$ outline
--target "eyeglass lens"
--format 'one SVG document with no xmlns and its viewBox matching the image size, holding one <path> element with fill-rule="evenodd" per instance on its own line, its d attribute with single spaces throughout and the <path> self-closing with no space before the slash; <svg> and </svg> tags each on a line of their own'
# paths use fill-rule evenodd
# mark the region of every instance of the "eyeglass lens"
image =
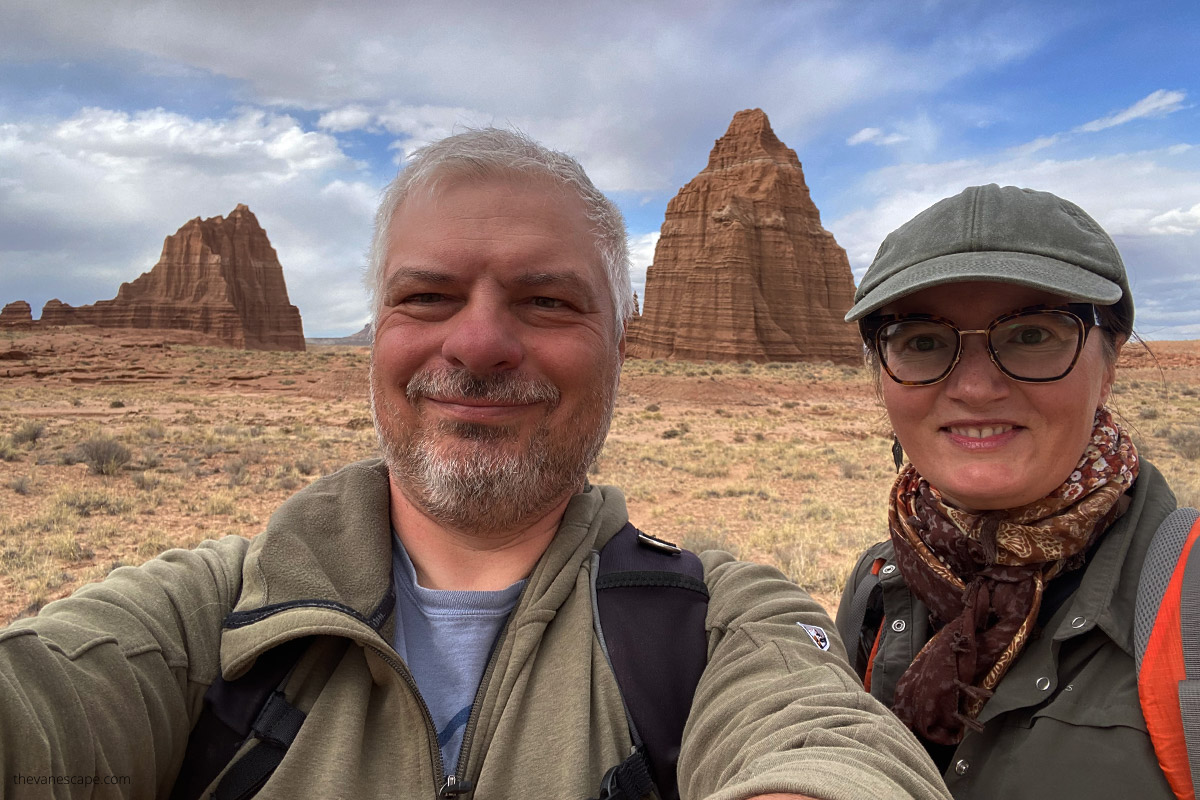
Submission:
<svg viewBox="0 0 1200 800">
<path fill-rule="evenodd" d="M 988 346 L 995 360 L 1005 372 L 1017 379 L 1035 380 L 1051 380 L 1062 377 L 1070 370 L 1079 351 L 1084 326 L 1071 314 L 1054 310 L 1039 310 L 1010 316 L 992 323 L 988 330 Z M 945 376 L 954 364 L 959 351 L 960 337 L 959 330 L 949 323 L 936 320 L 902 320 L 885 325 L 879 336 L 879 352 L 888 371 L 898 380 L 906 382 L 933 382 Z"/>
</svg>

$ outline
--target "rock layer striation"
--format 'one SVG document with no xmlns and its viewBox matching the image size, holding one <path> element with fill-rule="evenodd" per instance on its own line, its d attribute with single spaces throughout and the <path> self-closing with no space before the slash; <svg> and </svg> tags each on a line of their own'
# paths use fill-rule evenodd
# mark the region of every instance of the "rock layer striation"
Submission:
<svg viewBox="0 0 1200 800">
<path fill-rule="evenodd" d="M 32 310 L 30 304 L 26 301 L 15 301 L 6 304 L 0 312 L 0 326 L 11 327 L 28 327 L 32 325 Z"/>
<path fill-rule="evenodd" d="M 824 227 L 810 195 L 797 154 L 778 139 L 762 109 L 740 111 L 711 151 L 707 166 L 669 202 L 653 262 L 648 270 L 642 314 L 629 324 L 628 353 L 634 357 L 732 361 L 831 361 L 857 363 L 862 355 L 855 328 L 842 320 L 853 301 L 854 284 L 846 253 Z"/>
<path fill-rule="evenodd" d="M 201 333 L 234 347 L 264 350 L 305 350 L 300 310 L 290 304 L 281 265 L 264 229 L 247 206 L 241 203 L 227 217 L 193 218 L 165 240 L 160 259 L 150 271 L 120 286 L 116 298 L 76 308 L 52 299 L 42 308 L 41 325 L 89 324 L 103 327 L 180 329 Z"/>
</svg>

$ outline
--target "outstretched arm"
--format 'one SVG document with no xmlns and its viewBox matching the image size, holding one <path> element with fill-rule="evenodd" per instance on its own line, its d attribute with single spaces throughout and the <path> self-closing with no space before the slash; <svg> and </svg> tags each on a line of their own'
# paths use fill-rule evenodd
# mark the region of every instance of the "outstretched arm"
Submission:
<svg viewBox="0 0 1200 800">
<path fill-rule="evenodd" d="M 36 618 L 20 621 L 0 631 L 0 797 L 92 797 L 150 798 L 167 795 L 183 755 L 188 735 L 208 684 L 217 675 L 221 622 L 235 604 L 241 585 L 241 564 L 248 542 L 229 536 L 219 542 L 207 542 L 193 551 L 174 550 L 140 567 L 116 569 L 104 582 L 85 586 L 70 597 L 48 605 Z"/>
<path fill-rule="evenodd" d="M 702 555 L 711 596 L 708 614 L 709 662 L 699 684 L 685 732 L 678 769 L 682 797 L 734 800 L 757 796 L 829 798 L 950 798 L 938 771 L 918 741 L 887 709 L 867 694 L 846 663 L 841 643 L 827 614 L 807 594 L 772 567 L 735 561 L 726 554 L 713 552 Z M 824 631 L 829 649 L 822 649 L 799 623 Z"/>
</svg>

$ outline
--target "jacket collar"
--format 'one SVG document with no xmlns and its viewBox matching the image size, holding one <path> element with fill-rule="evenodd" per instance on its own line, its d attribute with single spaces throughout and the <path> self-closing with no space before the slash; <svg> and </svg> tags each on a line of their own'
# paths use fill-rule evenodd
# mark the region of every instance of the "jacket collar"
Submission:
<svg viewBox="0 0 1200 800">
<path fill-rule="evenodd" d="M 379 634 L 391 620 L 395 600 L 391 581 L 392 547 L 388 471 L 381 459 L 374 459 L 355 463 L 317 481 L 284 502 L 272 516 L 265 531 L 252 541 L 243 565 L 243 586 L 237 605 L 224 622 L 221 645 L 222 674 L 229 680 L 245 672 L 261 652 L 303 635 L 338 634 L 380 648 L 390 648 L 389 638 Z M 570 500 L 555 538 L 534 567 L 514 617 L 531 612 L 547 621 L 573 588 L 580 567 L 593 549 L 603 546 L 628 520 L 623 496 L 616 488 L 590 486 Z"/>
</svg>

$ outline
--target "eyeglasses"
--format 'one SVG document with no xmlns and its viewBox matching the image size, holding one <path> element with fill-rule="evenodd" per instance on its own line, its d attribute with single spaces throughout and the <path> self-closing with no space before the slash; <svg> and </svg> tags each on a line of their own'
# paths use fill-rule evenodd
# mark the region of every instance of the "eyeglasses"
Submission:
<svg viewBox="0 0 1200 800">
<path fill-rule="evenodd" d="M 1033 383 L 1056 381 L 1070 373 L 1077 361 L 1088 333 L 1096 324 L 1095 308 L 1091 304 L 1076 303 L 1063 306 L 1035 306 L 1020 309 L 997 318 L 982 330 L 961 330 L 948 320 L 925 314 L 910 314 L 872 317 L 865 321 L 866 340 L 872 344 L 885 370 L 894 381 L 904 385 L 930 385 L 944 380 L 956 366 L 962 354 L 962 336 L 969 334 L 985 334 L 989 357 L 1001 372 L 1014 380 Z"/>
</svg>

